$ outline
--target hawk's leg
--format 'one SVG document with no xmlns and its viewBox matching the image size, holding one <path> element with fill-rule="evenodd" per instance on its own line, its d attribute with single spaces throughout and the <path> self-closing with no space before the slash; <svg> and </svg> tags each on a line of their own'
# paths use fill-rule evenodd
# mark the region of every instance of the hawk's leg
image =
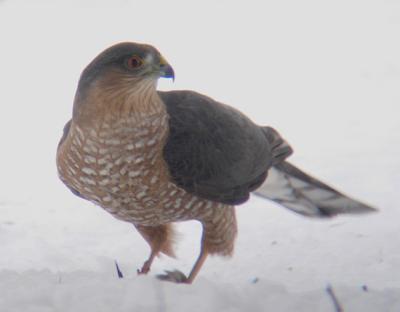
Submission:
<svg viewBox="0 0 400 312">
<path fill-rule="evenodd" d="M 229 256 L 233 253 L 234 241 L 236 237 L 237 229 L 235 213 L 234 207 L 225 205 L 219 209 L 213 211 L 211 218 L 207 218 L 201 221 L 203 226 L 203 230 L 200 254 L 195 263 L 188 277 L 187 277 L 181 272 L 176 270 L 174 271 L 166 271 L 166 274 L 158 275 L 158 279 L 180 283 L 185 283 L 189 284 L 193 282 L 195 278 L 201 269 L 206 259 L 209 254 L 218 254 L 224 256 Z"/>
<path fill-rule="evenodd" d="M 141 269 L 137 269 L 137 273 L 140 274 L 147 274 L 150 270 L 152 263 L 155 257 L 156 255 L 157 257 L 158 251 L 152 249 L 149 257 L 143 264 Z"/>
<path fill-rule="evenodd" d="M 192 283 L 202 267 L 208 255 L 208 251 L 203 248 L 203 245 L 200 254 L 193 267 L 188 277 L 185 282 L 186 283 Z"/>
<path fill-rule="evenodd" d="M 169 256 L 174 257 L 173 246 L 174 236 L 174 232 L 171 224 L 163 224 L 165 225 L 153 226 L 145 226 L 135 225 L 136 228 L 142 236 L 148 243 L 150 245 L 151 251 L 149 258 L 145 261 L 141 269 L 137 270 L 138 274 L 147 274 L 150 270 L 153 261 L 156 256 L 161 252 Z"/>
</svg>

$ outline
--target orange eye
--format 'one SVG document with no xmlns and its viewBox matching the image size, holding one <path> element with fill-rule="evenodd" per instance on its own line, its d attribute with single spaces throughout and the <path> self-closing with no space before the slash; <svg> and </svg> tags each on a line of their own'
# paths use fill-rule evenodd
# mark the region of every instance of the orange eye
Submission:
<svg viewBox="0 0 400 312">
<path fill-rule="evenodd" d="M 127 64 L 130 69 L 136 69 L 142 66 L 143 64 L 143 63 L 142 59 L 138 56 L 135 55 L 128 59 L 128 60 Z"/>
</svg>

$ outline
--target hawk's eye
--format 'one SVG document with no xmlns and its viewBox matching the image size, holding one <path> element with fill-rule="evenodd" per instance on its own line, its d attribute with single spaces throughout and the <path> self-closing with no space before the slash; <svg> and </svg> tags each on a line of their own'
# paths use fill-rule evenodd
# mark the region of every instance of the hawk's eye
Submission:
<svg viewBox="0 0 400 312">
<path fill-rule="evenodd" d="M 137 69 L 143 65 L 143 61 L 139 56 L 135 55 L 131 57 L 130 57 L 127 62 L 127 65 L 129 69 Z"/>
</svg>

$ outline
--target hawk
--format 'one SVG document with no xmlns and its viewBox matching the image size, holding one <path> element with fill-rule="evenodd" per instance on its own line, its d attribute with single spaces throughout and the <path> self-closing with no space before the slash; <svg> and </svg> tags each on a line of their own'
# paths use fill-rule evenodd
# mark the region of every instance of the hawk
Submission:
<svg viewBox="0 0 400 312">
<path fill-rule="evenodd" d="M 157 82 L 160 77 L 174 78 L 174 71 L 157 49 L 150 45 L 126 42 L 114 45 L 101 53 L 84 69 L 79 81 L 74 101 L 72 118 L 65 126 L 63 135 L 57 149 L 57 166 L 60 179 L 76 195 L 100 206 L 116 218 L 133 224 L 150 246 L 150 256 L 137 273 L 147 274 L 155 257 L 161 253 L 173 256 L 174 231 L 172 222 L 195 220 L 201 221 L 203 229 L 200 254 L 188 276 L 178 271 L 168 272 L 159 278 L 182 283 L 192 283 L 209 254 L 230 256 L 233 251 L 237 228 L 234 207 L 247 201 L 252 192 L 303 215 L 314 217 L 328 217 L 343 213 L 373 212 L 374 208 L 346 196 L 300 170 L 285 160 L 292 154 L 292 149 L 276 130 L 267 126 L 258 126 L 238 110 L 193 91 L 157 91 Z"/>
</svg>

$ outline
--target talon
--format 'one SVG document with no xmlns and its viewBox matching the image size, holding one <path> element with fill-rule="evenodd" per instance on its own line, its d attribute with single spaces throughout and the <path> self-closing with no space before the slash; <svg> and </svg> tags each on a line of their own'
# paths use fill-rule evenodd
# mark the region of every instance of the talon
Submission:
<svg viewBox="0 0 400 312">
<path fill-rule="evenodd" d="M 137 269 L 137 274 L 140 275 L 147 274 L 143 272 L 142 269 Z"/>
<path fill-rule="evenodd" d="M 173 271 L 165 271 L 165 274 L 160 274 L 156 276 L 159 279 L 163 281 L 167 281 L 177 283 L 190 283 L 190 282 L 186 276 L 181 271 L 175 270 Z"/>
<path fill-rule="evenodd" d="M 141 269 L 137 269 L 137 273 L 138 275 L 147 274 L 150 270 L 151 262 L 149 261 L 145 261 L 145 263 L 143 265 Z"/>
</svg>

